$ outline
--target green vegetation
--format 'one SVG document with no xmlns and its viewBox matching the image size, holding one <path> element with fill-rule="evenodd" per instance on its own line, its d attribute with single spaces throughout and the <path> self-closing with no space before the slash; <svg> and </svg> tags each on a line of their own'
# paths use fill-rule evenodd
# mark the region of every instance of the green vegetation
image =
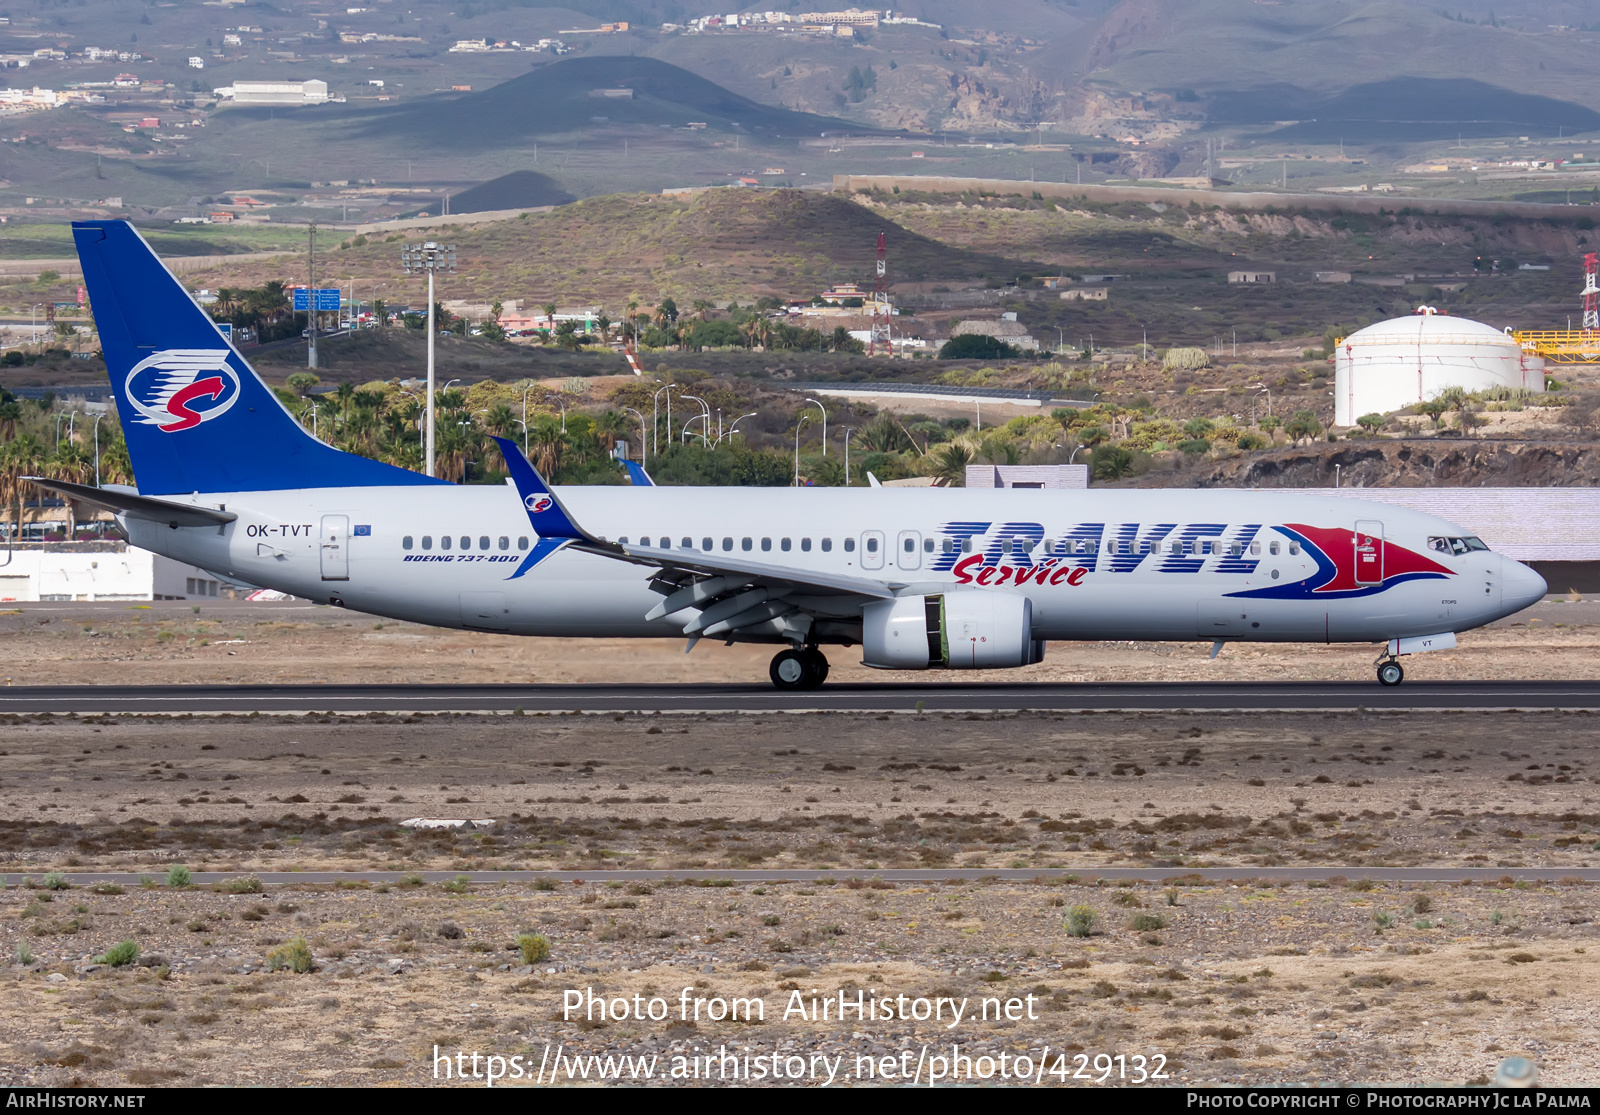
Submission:
<svg viewBox="0 0 1600 1115">
<path fill-rule="evenodd" d="M 529 965 L 547 961 L 551 954 L 550 940 L 542 934 L 527 933 L 518 935 L 516 942 L 523 964 Z"/>
<path fill-rule="evenodd" d="M 169 867 L 166 878 L 166 882 L 169 887 L 179 888 L 191 886 L 193 881 L 191 873 L 187 867 L 180 864 L 174 864 Z"/>
<path fill-rule="evenodd" d="M 135 940 L 127 939 L 110 948 L 103 954 L 94 958 L 94 962 L 114 967 L 122 967 L 134 964 L 140 955 L 140 947 Z"/>
<path fill-rule="evenodd" d="M 942 345 L 937 356 L 940 360 L 960 359 L 1014 359 L 1022 354 L 1016 347 L 990 336 L 981 334 L 965 334 L 953 338 Z"/>
<path fill-rule="evenodd" d="M 224 893 L 236 895 L 243 894 L 258 894 L 263 892 L 264 888 L 259 877 L 252 875 L 230 879 L 218 884 L 214 888 Z"/>
<path fill-rule="evenodd" d="M 1064 926 L 1066 933 L 1073 937 L 1085 938 L 1091 935 L 1098 920 L 1098 916 L 1092 907 L 1085 905 L 1074 905 L 1068 909 L 1065 917 Z"/>
<path fill-rule="evenodd" d="M 315 967 L 313 955 L 306 939 L 302 936 L 294 939 L 268 953 L 266 960 L 269 971 L 288 971 L 298 974 L 304 974 L 313 971 Z"/>
<path fill-rule="evenodd" d="M 41 885 L 48 890 L 62 890 L 71 889 L 65 874 L 59 871 L 51 871 L 46 874 Z"/>
</svg>

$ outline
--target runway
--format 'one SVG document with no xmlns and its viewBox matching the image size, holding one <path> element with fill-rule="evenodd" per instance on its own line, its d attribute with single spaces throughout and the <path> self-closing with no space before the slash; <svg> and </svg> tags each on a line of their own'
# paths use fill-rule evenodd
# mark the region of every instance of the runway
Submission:
<svg viewBox="0 0 1600 1115">
<path fill-rule="evenodd" d="M 828 685 L 810 692 L 783 692 L 766 685 L 287 685 L 11 686 L 0 689 L 0 714 L 90 714 L 489 713 L 766 713 L 791 712 L 892 713 L 1131 711 L 1391 711 L 1600 710 L 1600 681 L 1409 682 L 1386 688 L 1375 682 L 1082 683 L 1078 684 L 959 683 Z"/>
</svg>

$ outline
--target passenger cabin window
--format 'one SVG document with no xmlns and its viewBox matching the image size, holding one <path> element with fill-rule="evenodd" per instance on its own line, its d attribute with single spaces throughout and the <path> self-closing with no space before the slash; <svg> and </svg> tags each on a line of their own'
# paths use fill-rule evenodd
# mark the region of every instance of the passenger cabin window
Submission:
<svg viewBox="0 0 1600 1115">
<path fill-rule="evenodd" d="M 687 550 L 693 548 L 692 538 L 684 537 L 681 540 L 681 548 Z"/>
<path fill-rule="evenodd" d="M 460 536 L 460 546 L 462 550 L 471 550 L 471 540 L 470 536 Z"/>
<path fill-rule="evenodd" d="M 433 540 L 431 536 L 422 536 L 421 541 L 421 548 L 424 550 L 431 550 L 433 544 Z"/>
<path fill-rule="evenodd" d="M 831 538 L 824 537 L 820 541 L 820 547 L 822 552 L 831 552 L 833 545 Z M 848 551 L 853 550 L 854 546 L 853 539 L 845 539 L 845 549 Z"/>
<path fill-rule="evenodd" d="M 954 552 L 954 541 L 949 538 L 943 538 L 941 546 L 941 551 L 946 554 Z"/>
<path fill-rule="evenodd" d="M 1279 541 L 1274 540 L 1269 543 L 1269 551 L 1272 556 L 1276 556 L 1280 554 L 1281 550 L 1281 545 Z"/>
<path fill-rule="evenodd" d="M 878 540 L 874 537 L 869 537 L 866 541 L 866 549 L 868 553 L 878 553 Z M 854 540 L 846 540 L 846 550 L 852 549 L 851 542 Z"/>
<path fill-rule="evenodd" d="M 480 536 L 479 541 L 479 549 L 486 551 L 490 549 L 491 543 L 489 536 Z"/>
<path fill-rule="evenodd" d="M 812 540 L 808 537 L 803 537 L 800 542 L 800 548 L 802 552 L 809 552 L 812 547 Z"/>
<path fill-rule="evenodd" d="M 1302 550 L 1298 541 L 1291 541 L 1289 545 L 1289 555 L 1299 555 Z"/>
<path fill-rule="evenodd" d="M 725 537 L 722 541 L 722 548 L 725 552 L 733 550 L 733 539 L 730 537 Z"/>
<path fill-rule="evenodd" d="M 629 544 L 629 540 L 627 536 L 621 536 L 617 541 L 619 545 L 625 546 Z"/>
<path fill-rule="evenodd" d="M 923 544 L 923 550 L 927 553 L 932 553 L 935 547 L 933 538 L 925 538 Z"/>
<path fill-rule="evenodd" d="M 772 541 L 770 537 L 763 537 L 761 540 L 761 549 L 763 552 L 772 550 Z"/>
<path fill-rule="evenodd" d="M 519 551 L 526 551 L 529 547 L 529 540 L 527 536 L 519 536 L 517 543 L 517 547 Z"/>
<path fill-rule="evenodd" d="M 1261 552 L 1261 545 L 1259 540 L 1250 542 L 1250 552 L 1252 556 L 1259 556 Z"/>
<path fill-rule="evenodd" d="M 974 540 L 969 536 L 962 540 L 962 552 L 971 554 L 974 549 Z"/>
<path fill-rule="evenodd" d="M 741 541 L 741 550 L 747 552 L 751 551 L 753 547 L 753 540 L 749 537 L 744 537 Z"/>
<path fill-rule="evenodd" d="M 704 537 L 702 540 L 702 549 L 707 552 L 710 552 L 713 548 L 713 539 L 710 537 Z"/>
<path fill-rule="evenodd" d="M 409 551 L 413 549 L 413 537 L 408 535 L 403 537 L 402 542 L 402 546 L 403 550 Z"/>
<path fill-rule="evenodd" d="M 1228 553 L 1232 556 L 1237 557 L 1242 555 L 1242 544 L 1238 542 L 1234 542 L 1229 545 Z"/>
<path fill-rule="evenodd" d="M 780 548 L 782 552 L 790 552 L 792 543 L 790 538 L 785 537 L 780 540 Z"/>
<path fill-rule="evenodd" d="M 905 553 L 914 553 L 916 548 L 914 539 L 910 537 L 904 538 L 903 548 Z"/>
<path fill-rule="evenodd" d="M 441 549 L 448 550 L 451 548 L 452 540 L 450 536 L 441 536 L 440 543 Z"/>
<path fill-rule="evenodd" d="M 508 536 L 500 536 L 498 539 L 498 548 L 502 551 L 509 550 L 510 540 Z"/>
</svg>

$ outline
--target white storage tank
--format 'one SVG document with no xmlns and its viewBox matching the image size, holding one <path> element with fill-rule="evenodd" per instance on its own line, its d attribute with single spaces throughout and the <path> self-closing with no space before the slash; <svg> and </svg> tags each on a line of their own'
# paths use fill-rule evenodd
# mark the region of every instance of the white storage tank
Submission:
<svg viewBox="0 0 1600 1115">
<path fill-rule="evenodd" d="M 1350 426 L 1365 413 L 1386 413 L 1432 399 L 1451 386 L 1470 392 L 1500 388 L 1544 390 L 1544 358 L 1526 353 L 1512 336 L 1484 323 L 1443 314 L 1426 305 L 1410 316 L 1383 321 L 1354 332 L 1340 343 L 1335 355 L 1335 425 Z"/>
</svg>

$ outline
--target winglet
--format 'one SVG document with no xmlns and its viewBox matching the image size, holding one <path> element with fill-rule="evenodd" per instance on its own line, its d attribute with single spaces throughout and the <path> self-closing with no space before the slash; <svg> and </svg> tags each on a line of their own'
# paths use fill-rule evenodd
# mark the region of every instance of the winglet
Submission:
<svg viewBox="0 0 1600 1115">
<path fill-rule="evenodd" d="M 509 439 L 496 437 L 495 441 L 500 448 L 512 480 L 520 496 L 534 531 L 543 538 L 574 540 L 604 546 L 608 545 L 578 526 L 557 497 L 523 454 L 515 442 Z"/>
<path fill-rule="evenodd" d="M 642 464 L 626 459 L 621 460 L 627 472 L 632 486 L 656 486 L 653 480 L 647 473 Z"/>
</svg>

